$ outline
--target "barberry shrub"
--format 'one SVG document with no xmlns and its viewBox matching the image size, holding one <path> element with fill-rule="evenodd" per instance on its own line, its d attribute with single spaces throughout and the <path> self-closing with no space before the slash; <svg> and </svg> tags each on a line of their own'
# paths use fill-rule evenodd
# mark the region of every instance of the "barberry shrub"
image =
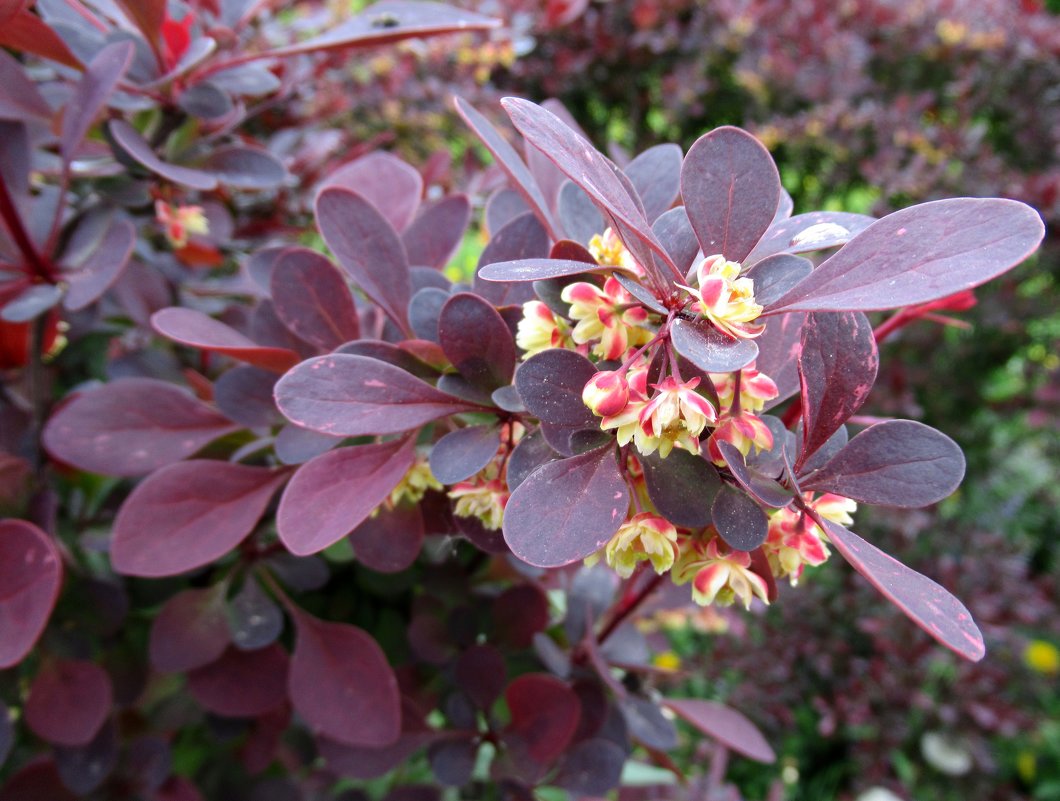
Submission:
<svg viewBox="0 0 1060 801">
<path fill-rule="evenodd" d="M 510 180 L 485 204 L 486 243 L 472 282 L 453 284 L 443 272 L 470 224 L 470 199 L 456 193 L 424 201 L 424 176 L 393 156 L 376 152 L 348 162 L 311 188 L 315 228 L 331 256 L 282 236 L 255 248 L 232 275 L 166 308 L 129 288 L 184 372 L 125 365 L 110 382 L 77 392 L 49 418 L 41 439 L 56 468 L 138 479 L 101 542 L 90 534 L 13 519 L 3 522 L 0 664 L 36 667 L 23 704 L 25 727 L 53 750 L 12 777 L 7 793 L 90 794 L 106 782 L 159 798 L 195 797 L 193 778 L 213 796 L 279 761 L 304 794 L 338 792 L 338 777 L 369 779 L 420 759 L 440 784 L 524 797 L 543 784 L 595 796 L 615 787 L 634 749 L 662 765 L 678 740 L 675 716 L 751 760 L 772 760 L 770 745 L 743 714 L 713 701 L 658 697 L 644 641 L 629 624 L 642 603 L 667 577 L 699 604 L 771 603 L 778 578 L 795 582 L 834 549 L 929 634 L 970 660 L 983 657 L 983 638 L 960 601 L 848 530 L 857 503 L 926 506 L 953 492 L 964 470 L 960 450 L 944 435 L 914 421 L 879 421 L 849 439 L 845 427 L 869 396 L 877 366 L 876 335 L 864 312 L 898 309 L 905 320 L 960 301 L 969 289 L 1011 268 L 1037 247 L 1044 230 L 1037 213 L 1015 201 L 963 199 L 924 204 L 880 219 L 828 211 L 795 216 L 768 152 L 748 133 L 724 127 L 702 136 L 684 155 L 674 144 L 652 148 L 619 169 L 551 110 L 511 98 L 504 105 L 526 141 L 525 160 L 478 111 L 458 100 L 458 110 Z M 114 151 L 170 184 L 201 194 L 216 191 L 212 169 L 165 163 L 129 121 L 108 125 Z M 35 650 L 62 589 L 64 561 L 82 575 L 71 591 L 112 611 L 86 641 L 54 623 Z M 196 775 L 169 776 L 170 742 L 196 726 L 239 758 Z M 203 204 L 161 198 L 154 211 L 172 248 L 183 249 L 210 226 Z M 144 654 L 129 645 L 100 665 L 102 643 L 119 637 L 128 593 L 154 612 Z M 121 83 L 133 51 L 121 44 L 103 49 L 75 91 L 106 96 Z M 236 159 L 251 175 L 273 174 L 272 160 Z M 61 300 L 64 281 L 34 280 Z M 104 244 L 117 222 L 93 229 Z M 219 294 L 240 299 L 222 312 Z"/>
</svg>

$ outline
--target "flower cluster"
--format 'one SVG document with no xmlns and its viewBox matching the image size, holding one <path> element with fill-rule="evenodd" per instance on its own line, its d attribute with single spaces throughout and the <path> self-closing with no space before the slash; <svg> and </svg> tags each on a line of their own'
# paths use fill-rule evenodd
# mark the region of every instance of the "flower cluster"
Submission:
<svg viewBox="0 0 1060 801">
<path fill-rule="evenodd" d="M 177 250 L 186 247 L 192 234 L 204 235 L 208 233 L 209 227 L 208 221 L 201 206 L 193 205 L 171 205 L 159 199 L 155 204 L 156 219 L 162 226 L 167 240 L 172 247 Z"/>
<path fill-rule="evenodd" d="M 817 566 L 825 562 L 829 555 L 827 535 L 815 521 L 805 512 L 789 507 L 773 511 L 770 516 L 768 538 L 762 547 L 774 576 L 778 579 L 787 578 L 792 585 L 796 585 L 806 565 Z M 824 518 L 840 525 L 847 526 L 853 524 L 852 513 L 858 508 L 855 501 L 832 494 L 824 494 L 814 500 L 811 493 L 806 493 L 804 497 L 808 507 Z"/>
<path fill-rule="evenodd" d="M 753 280 L 747 276 L 740 277 L 741 264 L 726 259 L 720 255 L 711 255 L 702 260 L 696 268 L 698 288 L 683 286 L 695 298 L 690 308 L 707 319 L 720 330 L 735 338 L 755 338 L 764 331 L 765 325 L 753 323 L 762 313 L 763 307 L 755 302 Z"/>
</svg>

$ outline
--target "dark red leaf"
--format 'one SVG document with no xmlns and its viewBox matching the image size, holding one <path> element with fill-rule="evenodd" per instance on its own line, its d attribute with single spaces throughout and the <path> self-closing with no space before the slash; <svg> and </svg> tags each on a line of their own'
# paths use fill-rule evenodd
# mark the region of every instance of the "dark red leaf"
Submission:
<svg viewBox="0 0 1060 801">
<path fill-rule="evenodd" d="M 665 716 L 657 702 L 640 696 L 631 695 L 619 700 L 619 707 L 630 736 L 648 748 L 664 751 L 671 750 L 677 746 L 677 730 L 671 719 Z"/>
<path fill-rule="evenodd" d="M 512 494 L 505 509 L 503 531 L 505 539 L 514 554 L 527 563 L 540 567 L 559 567 L 584 558 L 602 548 L 625 520 L 629 502 L 628 488 L 615 460 L 614 447 L 610 443 L 599 449 L 543 465 L 533 472 Z"/>
<path fill-rule="evenodd" d="M 432 287 L 427 287 L 417 291 L 411 299 L 408 314 L 410 325 L 414 334 L 421 339 L 437 343 L 439 340 L 438 323 L 442 308 L 450 297 L 450 293 L 440 288 Z"/>
<path fill-rule="evenodd" d="M 731 261 L 742 262 L 766 232 L 772 222 L 779 203 L 781 187 L 779 175 L 770 154 L 758 140 L 743 130 L 725 125 L 699 138 L 688 151 L 681 169 L 681 192 L 686 211 L 705 255 L 721 254 Z"/>
<path fill-rule="evenodd" d="M 765 409 L 770 409 L 780 404 L 799 391 L 798 358 L 801 346 L 801 332 L 807 316 L 803 313 L 793 313 L 776 316 L 768 320 L 765 331 L 754 340 L 759 350 L 755 363 L 756 369 L 772 378 L 778 389 L 778 397 L 765 403 Z"/>
<path fill-rule="evenodd" d="M 328 177 L 320 188 L 341 187 L 356 193 L 373 205 L 395 231 L 402 233 L 413 219 L 420 205 L 423 188 L 423 180 L 419 172 L 401 159 L 387 152 L 375 151 L 342 166 Z"/>
<path fill-rule="evenodd" d="M 770 315 L 780 311 L 871 310 L 891 309 L 935 300 L 984 283 L 1021 262 L 1037 248 L 1044 235 L 1044 225 L 1037 211 L 1015 200 L 959 198 L 929 202 L 897 211 L 872 224 L 818 267 L 810 276 L 765 311 Z"/>
<path fill-rule="evenodd" d="M 277 158 L 263 149 L 242 145 L 224 147 L 213 150 L 203 164 L 202 168 L 215 176 L 219 183 L 238 189 L 257 190 L 275 189 L 283 184 L 288 178 L 287 170 Z"/>
<path fill-rule="evenodd" d="M 802 342 L 798 362 L 802 401 L 803 444 L 795 466 L 797 472 L 805 460 L 827 441 L 865 402 L 874 383 L 878 367 L 878 353 L 871 325 L 863 313 L 856 312 L 838 313 L 811 313 L 802 329 Z"/>
<path fill-rule="evenodd" d="M 86 67 L 69 100 L 65 103 L 60 138 L 60 152 L 65 162 L 70 162 L 74 157 L 86 134 L 107 102 L 131 64 L 135 48 L 129 40 L 113 43 L 103 48 Z"/>
<path fill-rule="evenodd" d="M 5 50 L 0 50 L 0 118 L 27 121 L 34 118 L 41 120 L 49 120 L 53 114 L 51 108 L 38 91 L 37 86 L 31 79 L 22 65 Z M 0 24 L 6 21 L 0 18 Z"/>
<path fill-rule="evenodd" d="M 829 248 L 844 244 L 874 222 L 875 218 L 866 215 L 846 212 L 813 211 L 808 213 L 776 219 L 745 261 L 749 264 L 754 264 L 774 254 L 804 252 Z"/>
<path fill-rule="evenodd" d="M 534 177 L 516 151 L 486 118 L 460 97 L 454 97 L 454 103 L 458 113 L 495 158 L 498 166 L 507 174 L 514 188 L 522 197 L 547 230 L 557 238 L 560 230 L 553 219 L 549 206 L 541 192 Z M 496 229 L 491 226 L 491 231 L 495 233 Z"/>
<path fill-rule="evenodd" d="M 497 452 L 500 443 L 498 430 L 495 426 L 481 425 L 467 427 L 450 432 L 433 445 L 429 459 L 431 471 L 438 480 L 444 484 L 454 484 L 467 479 L 479 472 L 489 463 Z"/>
<path fill-rule="evenodd" d="M 54 751 L 57 770 L 65 787 L 79 796 L 83 797 L 98 789 L 113 771 L 117 764 L 119 756 L 119 746 L 116 727 L 112 720 L 107 720 L 92 739 L 86 744 L 79 746 L 57 746 Z"/>
<path fill-rule="evenodd" d="M 525 435 L 516 446 L 509 458 L 506 475 L 509 490 L 513 491 L 520 484 L 538 467 L 547 462 L 558 458 L 557 453 L 549 446 L 540 430 Z"/>
<path fill-rule="evenodd" d="M 802 482 L 802 488 L 834 493 L 864 503 L 907 508 L 920 507 L 935 503 L 950 495 L 956 489 L 964 475 L 965 461 L 960 448 L 953 440 L 933 428 L 914 421 L 894 420 L 873 425 L 856 436 L 819 470 Z"/>
<path fill-rule="evenodd" d="M 758 503 L 745 492 L 738 488 L 727 484 L 722 486 L 714 500 L 711 511 L 714 525 L 722 539 L 732 548 L 742 551 L 752 551 L 764 542 L 768 533 L 768 518 Z"/>
<path fill-rule="evenodd" d="M 982 635 L 965 606 L 939 584 L 907 567 L 845 528 L 822 518 L 817 520 L 825 529 L 830 541 L 849 563 L 878 590 L 919 626 L 944 645 L 969 660 L 978 662 L 985 654 L 985 646 Z"/>
<path fill-rule="evenodd" d="M 663 213 L 653 224 L 653 231 L 670 255 L 680 273 L 687 274 L 693 263 L 700 249 L 699 243 L 684 207 L 680 206 Z"/>
<path fill-rule="evenodd" d="M 188 673 L 187 690 L 206 709 L 216 714 L 231 717 L 256 717 L 276 708 L 286 701 L 289 672 L 293 672 L 294 666 L 287 654 L 279 645 L 273 645 L 250 652 L 230 647 L 219 660 Z"/>
<path fill-rule="evenodd" d="M 598 423 L 582 400 L 582 392 L 586 384 L 598 370 L 588 359 L 575 352 L 563 349 L 548 349 L 533 356 L 520 366 L 515 376 L 515 385 L 528 411 L 543 422 L 565 427 L 598 427 Z"/>
<path fill-rule="evenodd" d="M 676 318 L 671 328 L 671 341 L 675 350 L 703 371 L 718 373 L 732 372 L 743 368 L 755 360 L 758 354 L 758 348 L 753 340 L 732 337 L 722 332 L 706 320 L 692 321 Z"/>
<path fill-rule="evenodd" d="M 702 528 L 712 523 L 711 506 L 721 485 L 717 470 L 702 457 L 682 450 L 673 450 L 665 460 L 655 455 L 639 458 L 643 468 L 646 487 L 649 497 L 660 513 L 675 525 L 692 528 Z"/>
<path fill-rule="evenodd" d="M 471 384 L 491 391 L 502 386 L 510 384 L 514 373 L 517 353 L 513 335 L 504 320 L 492 305 L 472 293 L 462 292 L 452 296 L 442 309 L 438 322 L 439 341 L 448 359 Z"/>
<path fill-rule="evenodd" d="M 415 457 L 415 440 L 404 438 L 383 443 L 360 445 L 336 449 L 313 459 L 298 469 L 284 492 L 277 514 L 277 528 L 282 541 L 292 553 L 303 556 L 321 551 L 348 534 L 365 520 L 380 503 L 387 498 L 412 465 Z"/>
<path fill-rule="evenodd" d="M 487 280 L 482 273 L 491 269 L 490 265 L 530 259 L 542 259 L 549 255 L 550 239 L 540 222 L 531 213 L 525 213 L 513 219 L 496 232 L 484 249 L 479 259 L 473 289 L 492 303 L 502 305 L 523 302 L 533 297 L 525 288 L 511 287 L 499 287 Z"/>
<path fill-rule="evenodd" d="M 276 402 L 286 417 L 298 425 L 328 434 L 349 436 L 378 435 L 404 432 L 446 415 L 468 411 L 480 411 L 481 407 L 461 400 L 438 390 L 401 369 L 371 358 L 338 354 L 310 359 L 300 364 L 281 379 L 276 386 Z"/>
<path fill-rule="evenodd" d="M 376 302 L 394 322 L 404 329 L 408 330 L 407 309 L 412 292 L 407 257 L 404 247 L 395 229 L 369 201 L 355 192 L 343 187 L 332 187 L 324 190 L 317 196 L 315 208 L 317 224 L 322 235 L 340 264 L 369 298 Z"/>
<path fill-rule="evenodd" d="M 683 156 L 680 147 L 674 144 L 662 144 L 650 148 L 641 153 L 624 168 L 625 173 L 635 188 L 643 204 L 647 221 L 652 223 L 671 207 L 680 194 L 680 185 L 682 161 Z"/>
<path fill-rule="evenodd" d="M 756 263 L 744 275 L 753 280 L 755 302 L 763 306 L 768 305 L 778 299 L 813 271 L 813 263 L 802 257 L 784 253 L 770 256 Z"/>
<path fill-rule="evenodd" d="M 776 759 L 775 753 L 757 727 L 741 713 L 718 702 L 696 699 L 665 699 L 664 704 L 678 716 L 699 730 L 736 752 L 756 761 L 771 765 Z"/>
<path fill-rule="evenodd" d="M 196 460 L 171 465 L 155 472 L 134 489 L 117 514 L 111 546 L 111 559 L 114 570 L 122 574 L 149 577 L 176 575 L 208 564 L 229 552 L 253 530 L 278 486 L 286 480 L 287 472 L 219 461 Z"/>
<path fill-rule="evenodd" d="M 115 0 L 129 18 L 152 45 L 159 46 L 162 26 L 166 16 L 167 0 Z"/>
<path fill-rule="evenodd" d="M 492 609 L 494 636 L 498 642 L 506 644 L 517 649 L 529 648 L 533 643 L 535 635 L 545 630 L 549 623 L 549 603 L 547 597 L 538 585 L 526 583 L 509 587 L 497 597 Z"/>
<path fill-rule="evenodd" d="M 38 736 L 51 743 L 63 746 L 82 746 L 90 742 L 106 721 L 112 704 L 112 686 L 108 674 L 94 662 L 80 661 L 47 662 L 31 685 L 24 709 L 26 724 Z"/>
<path fill-rule="evenodd" d="M 11 48 L 15 52 L 31 53 L 57 62 L 78 70 L 82 69 L 82 65 L 55 30 L 39 16 L 23 8 L 0 25 L 0 45 Z"/>
<path fill-rule="evenodd" d="M 20 662 L 35 644 L 47 623 L 59 594 L 62 582 L 62 559 L 51 539 L 46 533 L 27 521 L 10 519 L 0 521 L 0 669 L 6 669 Z"/>
<path fill-rule="evenodd" d="M 396 573 L 408 569 L 419 555 L 425 536 L 423 513 L 418 505 L 402 504 L 392 509 L 381 509 L 377 515 L 367 519 L 351 532 L 349 539 L 358 561 L 366 567 L 379 573 Z"/>
<path fill-rule="evenodd" d="M 291 664 L 289 691 L 294 708 L 314 733 L 354 746 L 385 746 L 397 740 L 401 729 L 401 707 L 397 681 L 382 651 L 369 634 L 353 626 L 322 621 L 300 611 L 294 618 L 297 631 L 296 647 Z"/>
<path fill-rule="evenodd" d="M 171 597 L 165 604 L 151 625 L 148 654 L 152 667 L 163 672 L 183 672 L 209 664 L 220 657 L 230 642 L 230 633 L 225 614 L 225 584 L 220 583 L 207 588 L 185 590 Z"/>
<path fill-rule="evenodd" d="M 557 211 L 567 236 L 579 244 L 587 245 L 595 235 L 602 234 L 607 226 L 603 216 L 587 193 L 571 181 L 567 180 L 560 187 L 557 204 Z"/>
<path fill-rule="evenodd" d="M 203 796 L 191 781 L 183 776 L 175 775 L 168 778 L 155 792 L 152 801 L 204 801 Z"/>
<path fill-rule="evenodd" d="M 270 281 L 271 294 L 277 315 L 291 331 L 301 338 L 328 351 L 360 337 L 358 317 L 352 295 L 342 277 L 329 260 L 317 252 L 300 248 L 287 250 L 278 260 L 273 269 Z"/>
<path fill-rule="evenodd" d="M 130 158 L 148 170 L 165 179 L 189 188 L 209 192 L 217 187 L 217 179 L 206 171 L 170 164 L 161 160 L 155 153 L 150 144 L 128 122 L 118 119 L 110 120 L 108 129 L 113 140 Z"/>
<path fill-rule="evenodd" d="M 62 302 L 65 308 L 71 311 L 83 309 L 103 295 L 117 280 L 128 263 L 135 243 L 136 230 L 128 220 L 114 219 L 106 229 L 97 247 L 75 265 L 67 265 L 63 277 L 69 286 Z"/>
<path fill-rule="evenodd" d="M 299 362 L 299 356 L 294 351 L 284 348 L 259 345 L 229 326 L 199 311 L 189 308 L 171 307 L 154 313 L 151 318 L 152 327 L 160 334 L 181 344 L 203 350 L 217 352 L 270 371 L 283 373 Z"/>
<path fill-rule="evenodd" d="M 579 742 L 572 747 L 566 755 L 555 777 L 549 782 L 583 797 L 587 796 L 600 798 L 619 785 L 623 768 L 627 758 L 626 749 L 611 740 L 602 738 L 595 738 Z"/>
<path fill-rule="evenodd" d="M 781 508 L 786 506 L 792 501 L 793 493 L 781 485 L 770 476 L 764 475 L 749 467 L 742 453 L 728 441 L 718 441 L 717 447 L 733 476 L 746 493 L 756 500 L 759 504 L 773 508 Z M 779 441 L 774 441 L 774 448 L 783 447 Z"/>
<path fill-rule="evenodd" d="M 454 255 L 461 243 L 470 220 L 470 203 L 465 195 L 458 194 L 445 197 L 424 207 L 402 234 L 402 238 L 410 265 L 425 266 L 441 270 Z"/>
<path fill-rule="evenodd" d="M 481 710 L 489 710 L 495 700 L 499 697 L 505 686 L 507 670 L 504 657 L 501 651 L 491 645 L 474 645 L 461 653 L 457 660 L 454 671 L 456 683 Z"/>
<path fill-rule="evenodd" d="M 216 405 L 227 417 L 241 425 L 253 428 L 270 427 L 284 421 L 276 408 L 272 395 L 277 376 L 273 373 L 250 366 L 243 365 L 226 371 L 215 383 L 213 391 L 213 398 Z"/>
<path fill-rule="evenodd" d="M 262 53 L 260 57 L 278 57 L 319 51 L 373 47 L 405 39 L 489 29 L 499 26 L 501 21 L 436 2 L 418 2 L 414 0 L 383 0 L 321 35 L 293 45 Z"/>
<path fill-rule="evenodd" d="M 564 753 L 576 728 L 580 715 L 580 702 L 577 696 L 566 683 L 546 674 L 524 674 L 510 683 L 505 691 L 505 697 L 511 716 L 511 723 L 503 736 L 509 745 L 525 753 L 539 764 L 548 765 Z"/>
<path fill-rule="evenodd" d="M 45 798 L 49 801 L 74 801 L 78 798 L 63 785 L 55 763 L 49 759 L 39 759 L 27 765 L 9 778 L 0 791 L 0 801 L 41 801 Z"/>
</svg>

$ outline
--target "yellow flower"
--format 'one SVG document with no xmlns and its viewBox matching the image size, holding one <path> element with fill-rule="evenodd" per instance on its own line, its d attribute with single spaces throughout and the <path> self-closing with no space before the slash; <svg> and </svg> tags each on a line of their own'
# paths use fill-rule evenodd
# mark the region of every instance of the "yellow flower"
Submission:
<svg viewBox="0 0 1060 801">
<path fill-rule="evenodd" d="M 440 490 L 444 489 L 443 485 L 435 478 L 428 465 L 426 459 L 419 457 L 391 493 L 389 500 L 391 504 L 395 506 L 404 500 L 413 504 L 418 503 L 429 490 Z"/>
<path fill-rule="evenodd" d="M 624 523 L 605 546 L 605 557 L 608 565 L 624 578 L 630 578 L 639 562 L 648 560 L 657 574 L 663 574 L 672 567 L 676 553 L 677 532 L 673 524 L 661 517 L 650 513 L 640 513 Z"/>
<path fill-rule="evenodd" d="M 1036 672 L 1051 676 L 1060 673 L 1060 649 L 1051 643 L 1043 640 L 1032 640 L 1026 647 L 1024 651 L 1024 661 L 1026 665 Z"/>
<path fill-rule="evenodd" d="M 652 659 L 654 666 L 662 670 L 673 671 L 679 670 L 681 666 L 681 658 L 675 653 L 669 650 L 656 654 Z"/>
<path fill-rule="evenodd" d="M 209 224 L 201 206 L 172 206 L 160 200 L 155 203 L 156 218 L 163 226 L 167 240 L 174 249 L 180 249 L 186 246 L 191 234 L 198 234 L 203 235 L 208 233 Z"/>
<path fill-rule="evenodd" d="M 525 353 L 526 358 L 547 349 L 568 347 L 573 344 L 570 338 L 570 327 L 566 320 L 554 314 L 547 305 L 539 301 L 530 301 L 523 304 L 523 315 L 517 324 L 516 343 Z"/>
<path fill-rule="evenodd" d="M 755 338 L 765 330 L 764 324 L 753 324 L 764 308 L 755 302 L 753 280 L 747 277 L 740 277 L 741 264 L 726 260 L 722 255 L 713 255 L 706 258 L 697 268 L 698 288 L 683 286 L 696 299 L 690 308 L 709 320 L 720 330 L 734 338 Z"/>
</svg>

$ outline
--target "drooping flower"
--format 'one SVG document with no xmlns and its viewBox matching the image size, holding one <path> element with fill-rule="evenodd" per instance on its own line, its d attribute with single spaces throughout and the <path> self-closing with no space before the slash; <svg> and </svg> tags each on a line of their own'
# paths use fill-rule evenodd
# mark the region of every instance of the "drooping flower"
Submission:
<svg viewBox="0 0 1060 801">
<path fill-rule="evenodd" d="M 494 463 L 470 479 L 456 484 L 448 491 L 448 496 L 455 501 L 453 512 L 456 516 L 463 517 L 477 518 L 486 529 L 498 530 L 502 527 L 504 509 L 510 496 L 506 482 L 497 475 L 497 467 Z"/>
<path fill-rule="evenodd" d="M 435 478 L 425 458 L 418 456 L 414 463 L 391 493 L 389 500 L 390 504 L 395 506 L 404 501 L 414 504 L 422 500 L 429 490 L 443 490 L 444 486 Z"/>
<path fill-rule="evenodd" d="M 684 383 L 669 375 L 661 383 L 652 386 L 658 391 L 640 411 L 639 420 L 640 428 L 635 434 L 635 444 L 642 454 L 648 455 L 658 450 L 661 458 L 666 458 L 675 446 L 693 453 L 699 453 L 699 437 L 708 423 L 713 423 L 717 418 L 716 412 L 708 400 L 694 391 L 701 381 L 697 376 Z"/>
<path fill-rule="evenodd" d="M 588 245 L 588 250 L 599 265 L 620 267 L 639 276 L 644 274 L 643 269 L 619 238 L 612 228 L 608 227 L 604 232 L 593 236 Z"/>
<path fill-rule="evenodd" d="M 555 314 L 545 303 L 538 301 L 530 301 L 523 304 L 523 315 L 517 324 L 516 343 L 525 352 L 526 358 L 549 348 L 563 348 L 573 344 L 570 338 L 570 327 L 566 320 Z"/>
<path fill-rule="evenodd" d="M 171 205 L 159 199 L 155 204 L 156 218 L 163 227 L 166 238 L 174 249 L 180 249 L 186 247 L 191 234 L 207 234 L 209 230 L 209 224 L 202 207 L 195 205 Z"/>
<path fill-rule="evenodd" d="M 790 506 L 771 512 L 767 540 L 762 546 L 775 578 L 788 578 L 792 585 L 796 585 L 806 566 L 818 566 L 828 559 L 829 555 L 827 535 L 812 517 L 796 508 Z M 856 501 L 826 492 L 814 501 L 812 493 L 804 493 L 804 501 L 823 518 L 844 526 L 851 525 L 853 521 L 851 515 L 857 508 Z"/>
<path fill-rule="evenodd" d="M 766 401 L 777 398 L 779 391 L 774 381 L 768 376 L 756 370 L 753 362 L 738 371 L 739 378 L 740 396 L 739 406 L 742 411 L 751 412 L 758 412 L 763 409 Z M 714 385 L 719 401 L 719 409 L 723 413 L 732 408 L 735 397 L 737 373 L 710 373 L 709 377 Z"/>
<path fill-rule="evenodd" d="M 708 529 L 709 540 L 699 536 L 686 537 L 680 545 L 680 552 L 673 570 L 673 582 L 679 585 L 691 582 L 693 599 L 698 604 L 704 606 L 711 604 L 727 606 L 739 599 L 747 609 L 755 596 L 768 605 L 768 585 L 762 577 L 752 570 L 750 553 L 731 549 L 712 529 Z"/>
<path fill-rule="evenodd" d="M 740 277 L 741 264 L 726 260 L 722 255 L 713 255 L 704 259 L 697 268 L 698 288 L 684 287 L 696 299 L 691 306 L 691 310 L 710 320 L 717 328 L 734 338 L 755 338 L 764 331 L 766 325 L 753 323 L 761 314 L 763 307 L 755 302 L 753 280 L 747 277 Z"/>
<path fill-rule="evenodd" d="M 771 431 L 761 418 L 751 413 L 741 413 L 737 415 L 725 414 L 719 419 L 715 428 L 708 441 L 708 453 L 712 461 L 719 466 L 724 466 L 726 462 L 718 447 L 720 441 L 728 442 L 738 449 L 745 458 L 753 448 L 758 452 L 773 448 L 773 437 Z"/>
<path fill-rule="evenodd" d="M 657 574 L 663 574 L 673 566 L 677 550 L 677 532 L 673 524 L 658 515 L 645 512 L 636 515 L 624 523 L 604 548 L 606 563 L 623 578 L 630 578 L 638 563 L 648 560 Z"/>
<path fill-rule="evenodd" d="M 624 375 L 617 371 L 602 371 L 597 373 L 588 381 L 583 389 L 582 396 L 583 402 L 595 415 L 603 417 L 616 414 L 622 411 L 628 403 L 630 396 L 630 387 Z"/>
<path fill-rule="evenodd" d="M 635 304 L 632 297 L 615 278 L 607 278 L 602 288 L 587 282 L 576 282 L 564 287 L 560 298 L 571 305 L 570 316 L 576 323 L 571 335 L 574 343 L 581 344 L 599 341 L 591 350 L 600 359 L 613 360 L 621 358 L 629 347 L 643 345 L 650 341 L 652 332 L 642 327 L 648 320 L 647 310 Z"/>
</svg>

